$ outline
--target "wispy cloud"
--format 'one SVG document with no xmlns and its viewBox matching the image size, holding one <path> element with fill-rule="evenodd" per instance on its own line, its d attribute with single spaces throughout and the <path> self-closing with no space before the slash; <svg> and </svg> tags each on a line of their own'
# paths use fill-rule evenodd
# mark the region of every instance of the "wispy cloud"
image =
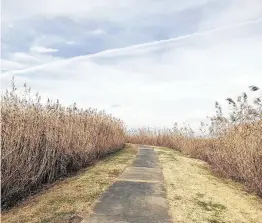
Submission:
<svg viewBox="0 0 262 223">
<path fill-rule="evenodd" d="M 41 46 L 34 46 L 30 48 L 31 53 L 32 52 L 45 53 L 51 53 L 59 51 L 57 50 L 59 49 L 48 48 Z"/>
<path fill-rule="evenodd" d="M 95 29 L 97 30 L 93 30 L 91 33 L 95 35 L 102 35 L 107 33 L 103 30 L 101 29 Z"/>
<path fill-rule="evenodd" d="M 233 29 L 233 39 L 236 32 L 239 28 L 254 24 L 258 24 L 260 26 L 262 23 L 262 17 L 257 19 L 243 22 L 232 25 L 221 27 L 194 33 L 173 38 L 155 41 L 139 44 L 129 46 L 121 48 L 111 49 L 102 51 L 97 53 L 81 56 L 74 57 L 63 61 L 66 63 L 69 61 L 72 61 L 84 59 L 91 59 L 107 57 L 111 57 L 122 56 L 124 57 L 128 55 L 140 54 L 142 49 L 142 53 L 149 50 L 158 50 L 162 48 L 170 43 L 172 47 L 176 42 L 181 42 L 192 39 L 200 38 L 205 39 L 210 39 L 207 37 L 211 36 L 213 41 L 215 40 L 217 36 L 221 36 L 221 34 L 226 33 L 228 39 L 230 37 Z M 57 52 L 57 49 L 52 49 L 41 47 L 31 47 L 31 51 L 41 52 L 39 53 Z M 40 65 L 39 68 L 41 69 L 45 66 L 49 66 L 49 63 L 44 65 Z M 19 73 L 26 72 L 30 71 L 30 68 L 23 71 L 19 71 Z M 59 61 L 52 62 L 50 65 L 53 65 Z M 35 69 L 38 67 L 34 67 L 34 71 Z M 199 45 L 202 43 L 200 41 Z"/>
<path fill-rule="evenodd" d="M 99 0 L 81 7 L 78 5 L 69 10 L 68 6 L 58 8 L 54 6 L 60 1 L 55 1 L 53 10 L 48 2 L 43 11 L 28 9 L 27 17 L 23 14 L 10 13 L 9 19 L 14 24 L 12 30 L 6 29 L 6 36 L 16 31 L 16 18 L 23 18 L 25 27 L 31 23 L 24 18 L 40 18 L 42 30 L 37 29 L 38 25 L 31 26 L 31 34 L 25 34 L 31 38 L 26 47 L 16 51 L 13 47 L 19 48 L 14 38 L 12 43 L 6 39 L 6 46 L 4 62 L 8 68 L 2 76 L 3 87 L 7 85 L 12 76 L 16 76 L 18 85 L 26 81 L 34 89 L 43 93 L 45 97 L 58 98 L 64 103 L 68 104 L 74 101 L 81 106 L 87 107 L 91 106 L 108 111 L 121 118 L 130 126 L 170 126 L 176 121 L 182 122 L 187 121 L 196 127 L 198 122 L 214 112 L 214 103 L 217 99 L 224 105 L 226 97 L 236 95 L 247 89 L 248 85 L 257 84 L 262 84 L 262 65 L 260 59 L 262 55 L 262 6 L 258 0 L 249 1 L 248 6 L 245 0 L 217 1 L 208 0 L 188 1 L 139 1 L 126 1 L 120 2 Z M 36 46 L 44 46 L 45 49 L 29 50 Z M 37 1 L 28 0 L 33 8 Z M 24 60 L 17 52 L 24 53 Z M 49 19 L 42 19 L 42 13 Z M 72 1 L 66 0 L 72 5 Z M 34 63 L 32 58 L 37 59 Z M 12 4 L 12 0 L 7 3 Z"/>
</svg>

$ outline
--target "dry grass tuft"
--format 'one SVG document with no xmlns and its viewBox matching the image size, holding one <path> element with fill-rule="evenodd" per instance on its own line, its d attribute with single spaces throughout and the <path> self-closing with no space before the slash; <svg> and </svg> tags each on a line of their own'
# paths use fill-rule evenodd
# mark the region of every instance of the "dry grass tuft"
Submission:
<svg viewBox="0 0 262 223">
<path fill-rule="evenodd" d="M 176 124 L 173 129 L 144 129 L 132 130 L 129 134 L 129 140 L 131 143 L 161 146 L 177 149 L 196 158 L 199 158 L 210 163 L 215 170 L 224 176 L 232 178 L 245 184 L 248 190 L 257 192 L 262 197 L 262 107 L 261 96 L 258 96 L 254 101 L 249 102 L 247 94 L 243 93 L 235 102 L 232 98 L 227 98 L 230 108 L 230 113 L 228 117 L 224 116 L 220 105 L 216 102 L 216 115 L 210 118 L 210 125 L 202 123 L 200 130 L 204 136 L 197 136 L 191 128 L 187 127 L 179 129 Z M 249 88 L 253 91 L 259 91 L 258 87 L 252 86 Z"/>
<path fill-rule="evenodd" d="M 125 129 L 122 121 L 104 113 L 93 109 L 78 109 L 75 104 L 70 107 L 64 107 L 58 102 L 53 102 L 49 101 L 45 104 L 41 102 L 41 97 L 37 94 L 33 98 L 29 88 L 25 86 L 25 90 L 23 95 L 17 93 L 14 83 L 12 90 L 1 95 L 1 150 L 2 154 L 1 159 L 1 198 L 2 208 L 6 208 L 40 188 L 44 184 L 49 183 L 87 166 L 94 160 L 111 152 L 123 147 L 125 140 Z"/>
</svg>

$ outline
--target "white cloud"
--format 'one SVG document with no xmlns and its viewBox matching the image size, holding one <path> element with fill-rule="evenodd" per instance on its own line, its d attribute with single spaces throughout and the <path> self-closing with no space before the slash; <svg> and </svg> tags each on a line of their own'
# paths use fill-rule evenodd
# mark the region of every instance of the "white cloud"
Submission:
<svg viewBox="0 0 262 223">
<path fill-rule="evenodd" d="M 74 41 L 66 41 L 65 43 L 68 45 L 75 45 L 77 43 Z"/>
<path fill-rule="evenodd" d="M 26 53 L 22 52 L 15 52 L 17 53 L 13 53 L 11 56 L 12 60 L 22 62 L 39 62 L 39 60 L 32 56 Z"/>
<path fill-rule="evenodd" d="M 131 127 L 146 126 L 170 126 L 177 121 L 181 122 L 186 121 L 196 127 L 197 122 L 212 114 L 214 110 L 214 102 L 218 100 L 225 105 L 225 98 L 231 96 L 233 97 L 246 90 L 249 85 L 254 85 L 262 86 L 262 34 L 261 30 L 262 20 L 262 7 L 261 0 L 238 0 L 222 1 L 223 8 L 212 8 L 203 6 L 207 3 L 214 4 L 213 0 L 181 1 L 166 0 L 162 1 L 120 1 L 113 0 L 105 1 L 101 0 L 88 2 L 83 0 L 70 1 L 58 0 L 54 1 L 26 0 L 19 2 L 12 0 L 4 0 L 5 13 L 4 18 L 11 21 L 32 16 L 64 16 L 78 20 L 84 17 L 100 21 L 105 18 L 110 18 L 111 22 L 123 23 L 127 27 L 141 25 L 141 23 L 154 23 L 154 20 L 147 21 L 148 15 L 159 17 L 195 7 L 200 7 L 202 18 L 197 25 L 197 32 L 175 38 L 136 45 L 123 48 L 106 50 L 92 55 L 80 56 L 64 60 L 44 53 L 56 52 L 56 49 L 38 46 L 51 46 L 55 40 L 42 37 L 35 41 L 29 55 L 12 54 L 9 61 L 4 61 L 10 72 L 6 72 L 2 77 L 3 86 L 7 86 L 7 82 L 15 75 L 19 84 L 25 81 L 36 90 L 41 92 L 46 97 L 61 99 L 62 103 L 71 104 L 74 100 L 81 106 L 103 109 L 124 120 Z M 97 29 L 92 32 L 98 35 L 104 34 L 104 30 Z M 40 66 L 33 62 L 31 56 L 40 61 Z M 61 38 L 62 42 L 69 44 L 73 44 L 65 38 Z M 29 60 L 32 67 L 24 66 Z M 13 69 L 23 69 L 27 69 L 11 71 Z"/>
<path fill-rule="evenodd" d="M 2 72 L 11 72 L 17 70 L 25 69 L 30 67 L 33 66 L 39 65 L 42 61 L 39 60 L 35 57 L 29 54 L 22 52 L 15 52 L 17 53 L 9 54 L 8 58 L 4 59 L 1 59 L 1 68 Z"/>
<path fill-rule="evenodd" d="M 48 48 L 40 46 L 34 46 L 30 48 L 31 53 L 32 52 L 43 53 L 51 53 L 59 51 L 57 50 L 59 49 Z"/>
<path fill-rule="evenodd" d="M 69 104 L 75 101 L 84 108 L 90 106 L 110 112 L 124 120 L 130 126 L 170 126 L 177 121 L 187 121 L 195 127 L 197 122 L 212 114 L 214 110 L 214 102 L 218 100 L 224 103 L 224 99 L 229 96 L 236 96 L 243 91 L 247 90 L 248 86 L 253 84 L 262 85 L 262 65 L 260 59 L 262 55 L 262 35 L 244 36 L 250 23 L 231 27 L 231 33 L 228 28 L 190 35 L 166 41 L 161 41 L 133 46 L 122 49 L 110 50 L 92 55 L 82 56 L 37 67 L 9 73 L 4 77 L 5 81 L 13 75 L 18 75 L 21 81 L 27 81 L 29 85 L 52 98 L 60 98 L 62 102 Z M 112 108 L 111 104 L 117 104 L 122 106 Z M 223 36 L 222 42 L 217 36 Z"/>
<path fill-rule="evenodd" d="M 3 20 L 6 21 L 27 18 L 31 16 L 68 16 L 76 18 L 86 17 L 89 18 L 110 18 L 110 20 L 118 20 L 123 21 L 131 18 L 136 19 L 136 16 L 146 13 L 149 14 L 167 14 L 204 4 L 212 0 L 199 0 L 189 1 L 179 0 L 175 1 L 171 0 L 158 1 L 150 0 L 143 0 L 145 1 L 135 0 L 131 1 L 127 0 L 120 1 L 116 0 L 73 0 L 48 0 L 44 1 L 40 0 L 25 0 L 21 1 L 11 0 L 3 0 L 2 5 L 3 9 Z"/>
<path fill-rule="evenodd" d="M 229 0 L 231 1 L 227 1 L 228 6 L 225 9 L 217 11 L 213 8 L 204 12 L 202 21 L 199 25 L 200 30 L 204 29 L 208 29 L 218 27 L 229 26 L 238 23 L 254 20 L 261 18 L 262 14 L 262 4 L 261 0 Z"/>
<path fill-rule="evenodd" d="M 101 29 L 95 29 L 97 30 L 93 30 L 91 33 L 95 35 L 102 35 L 107 33 L 103 30 Z"/>
<path fill-rule="evenodd" d="M 2 72 L 6 72 L 16 70 L 25 68 L 25 66 L 23 64 L 16 62 L 3 59 L 1 61 L 1 70 Z"/>
<path fill-rule="evenodd" d="M 53 57 L 52 55 L 34 52 L 28 53 L 20 52 L 16 52 L 14 53 L 10 53 L 7 58 L 3 59 L 1 59 L 2 72 L 14 72 L 18 70 L 22 70 L 27 69 L 34 67 L 40 67 L 51 62 L 54 62 L 63 61 L 61 58 L 57 57 Z"/>
</svg>

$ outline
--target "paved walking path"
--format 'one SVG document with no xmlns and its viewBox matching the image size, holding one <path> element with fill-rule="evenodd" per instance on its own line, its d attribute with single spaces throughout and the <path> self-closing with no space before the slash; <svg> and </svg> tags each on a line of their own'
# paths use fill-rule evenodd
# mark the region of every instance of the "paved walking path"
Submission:
<svg viewBox="0 0 262 223">
<path fill-rule="evenodd" d="M 84 223 L 111 223 L 115 222 L 122 223 L 170 223 L 171 221 L 168 212 L 168 204 L 165 193 L 162 171 L 158 163 L 157 153 L 150 147 L 139 147 L 137 156 L 132 165 L 126 169 L 116 182 L 107 189 L 99 199 L 93 210 L 93 214 L 87 219 L 82 222 Z"/>
</svg>

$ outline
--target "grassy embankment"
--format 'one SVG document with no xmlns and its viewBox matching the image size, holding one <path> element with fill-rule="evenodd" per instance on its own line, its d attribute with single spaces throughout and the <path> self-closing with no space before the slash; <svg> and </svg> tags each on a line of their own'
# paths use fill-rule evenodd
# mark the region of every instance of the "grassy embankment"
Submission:
<svg viewBox="0 0 262 223">
<path fill-rule="evenodd" d="M 235 223 L 239 222 L 244 223 L 262 223 L 262 200 L 257 196 L 246 192 L 241 184 L 235 182 L 229 179 L 219 177 L 213 174 L 206 162 L 196 159 L 191 158 L 178 151 L 172 150 L 168 148 L 155 148 L 159 156 L 160 165 L 162 166 L 167 192 L 167 196 L 169 204 L 170 215 L 172 216 L 174 222 L 181 223 Z"/>
</svg>

